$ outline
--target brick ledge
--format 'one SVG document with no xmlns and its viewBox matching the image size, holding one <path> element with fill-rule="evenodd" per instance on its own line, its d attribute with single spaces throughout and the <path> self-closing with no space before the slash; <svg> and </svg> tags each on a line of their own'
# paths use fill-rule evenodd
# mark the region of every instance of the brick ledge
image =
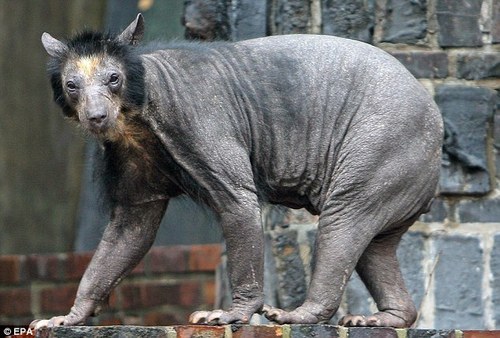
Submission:
<svg viewBox="0 0 500 338">
<path fill-rule="evenodd" d="M 36 337 L 45 338 L 116 337 L 132 337 L 147 338 L 151 337 L 172 338 L 187 338 L 191 337 L 204 338 L 269 338 L 273 337 L 280 338 L 307 338 L 311 337 L 326 338 L 365 338 L 370 337 L 381 338 L 487 338 L 500 337 L 500 331 L 470 331 L 452 330 L 415 329 L 371 328 L 349 328 L 331 325 L 237 325 L 215 326 L 193 325 L 181 325 L 177 326 L 94 326 L 62 327 L 40 330 L 36 333 Z"/>
</svg>

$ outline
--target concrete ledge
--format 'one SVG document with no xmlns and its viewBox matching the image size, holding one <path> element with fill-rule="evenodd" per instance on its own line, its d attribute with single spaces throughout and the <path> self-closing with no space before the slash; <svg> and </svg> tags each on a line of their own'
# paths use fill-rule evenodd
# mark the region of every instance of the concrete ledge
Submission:
<svg viewBox="0 0 500 338">
<path fill-rule="evenodd" d="M 369 328 L 351 328 L 329 325 L 237 325 L 215 326 L 193 325 L 180 325 L 178 326 L 92 326 L 68 327 L 58 327 L 36 331 L 36 337 L 44 338 L 117 337 L 132 337 L 147 338 L 151 337 L 172 338 L 188 338 L 192 337 L 201 338 L 307 338 L 313 337 L 324 338 L 425 338 L 487 338 L 500 337 L 500 331 L 471 331 L 449 330 L 415 329 Z"/>
</svg>

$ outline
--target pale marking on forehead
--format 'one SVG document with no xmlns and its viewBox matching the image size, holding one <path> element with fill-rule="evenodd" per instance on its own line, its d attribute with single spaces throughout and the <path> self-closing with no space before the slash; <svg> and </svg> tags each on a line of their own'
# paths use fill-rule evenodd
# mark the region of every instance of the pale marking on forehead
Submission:
<svg viewBox="0 0 500 338">
<path fill-rule="evenodd" d="M 101 61 L 101 58 L 100 58 L 96 56 L 86 56 L 88 57 L 83 57 L 79 59 L 76 61 L 76 65 L 79 71 L 87 78 L 91 78 L 94 76 L 95 72 Z"/>
</svg>

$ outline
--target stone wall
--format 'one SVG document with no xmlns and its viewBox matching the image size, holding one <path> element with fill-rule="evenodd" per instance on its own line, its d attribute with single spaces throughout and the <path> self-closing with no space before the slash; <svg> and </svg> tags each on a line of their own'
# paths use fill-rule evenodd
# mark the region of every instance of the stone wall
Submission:
<svg viewBox="0 0 500 338">
<path fill-rule="evenodd" d="M 429 214 L 423 216 L 404 238 L 398 253 L 407 283 L 419 310 L 418 327 L 478 329 L 500 327 L 500 198 L 498 182 L 500 175 L 500 115 L 498 93 L 500 89 L 500 1 L 494 0 L 272 0 L 264 1 L 242 0 L 190 0 L 191 12 L 185 16 L 186 22 L 197 23 L 200 29 L 211 30 L 194 14 L 198 4 L 217 3 L 217 11 L 224 11 L 224 15 L 214 16 L 217 27 L 224 27 L 224 35 L 213 33 L 214 37 L 237 40 L 276 34 L 303 33 L 329 34 L 365 41 L 386 50 L 403 63 L 435 98 L 444 118 L 446 131 L 439 194 Z M 315 219 L 302 212 L 288 212 L 274 217 L 269 223 L 268 244 L 272 249 L 267 255 L 267 301 L 291 309 L 303 300 L 308 279 L 311 247 L 314 235 Z M 376 308 L 358 277 L 352 276 L 341 311 L 370 313 Z"/>
<path fill-rule="evenodd" d="M 474 331 L 407 329 L 377 328 L 350 328 L 327 325 L 228 325 L 224 326 L 188 325 L 145 327 L 131 326 L 88 327 L 58 327 L 36 332 L 37 338 L 69 338 L 92 337 L 126 337 L 147 338 L 151 337 L 168 338 L 247 338 L 251 337 L 264 338 L 309 338 L 313 337 L 328 338 L 420 338 L 491 338 L 500 336 L 500 331 Z M 27 335 L 23 337 L 32 337 Z"/>
</svg>

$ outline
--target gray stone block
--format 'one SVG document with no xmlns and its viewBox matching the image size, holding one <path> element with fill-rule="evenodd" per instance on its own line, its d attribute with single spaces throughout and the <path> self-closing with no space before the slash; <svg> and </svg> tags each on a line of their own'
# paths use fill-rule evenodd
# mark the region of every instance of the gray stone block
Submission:
<svg viewBox="0 0 500 338">
<path fill-rule="evenodd" d="M 325 337 L 332 338 L 341 337 L 339 333 L 340 328 L 338 326 L 328 325 L 290 325 L 290 338 L 302 338 L 321 337 Z"/>
<path fill-rule="evenodd" d="M 286 223 L 285 219 L 289 209 L 278 205 L 264 205 L 262 209 L 262 219 L 265 231 L 271 231 L 277 228 L 283 228 L 288 226 L 289 224 Z"/>
<path fill-rule="evenodd" d="M 322 21 L 324 34 L 332 35 L 359 40 L 367 42 L 372 42 L 375 19 L 374 10 L 374 0 L 322 0 Z"/>
<path fill-rule="evenodd" d="M 425 288 L 425 277 L 423 271 L 424 251 L 425 253 L 424 243 L 425 241 L 424 234 L 420 232 L 408 232 L 403 236 L 397 251 L 397 254 L 404 280 L 409 293 L 411 295 L 416 307 L 419 308 L 424 296 Z"/>
<path fill-rule="evenodd" d="M 500 179 L 500 149 L 496 148 L 495 151 L 495 155 L 496 155 L 495 159 L 496 173 L 496 178 L 499 179 Z"/>
<path fill-rule="evenodd" d="M 458 204 L 459 216 L 460 222 L 464 223 L 479 222 L 500 222 L 500 197 L 490 199 L 472 200 L 468 200 L 462 201 Z"/>
<path fill-rule="evenodd" d="M 482 53 L 478 54 L 474 53 L 466 53 L 457 55 L 457 77 L 469 80 L 474 80 L 490 78 L 496 78 L 500 77 L 500 53 Z"/>
<path fill-rule="evenodd" d="M 273 26 L 273 34 L 286 34 L 307 33 L 308 29 L 308 25 L 310 18 L 310 0 L 274 0 L 272 8 L 273 8 L 272 14 Z"/>
<path fill-rule="evenodd" d="M 500 149 L 500 89 L 497 90 L 496 105 L 496 109 L 494 117 L 494 144 L 495 148 Z"/>
<path fill-rule="evenodd" d="M 349 328 L 348 337 L 351 338 L 398 338 L 397 331 L 393 328 L 384 327 L 376 328 L 370 328 L 355 327 Z"/>
<path fill-rule="evenodd" d="M 273 242 L 272 237 L 270 233 L 266 233 L 265 236 L 264 259 L 264 287 L 265 303 L 272 306 L 277 307 L 278 305 L 278 297 L 277 293 L 278 285 L 278 280 L 276 270 L 276 264 L 273 252 Z"/>
<path fill-rule="evenodd" d="M 438 42 L 441 47 L 471 47 L 482 46 L 482 34 L 480 30 L 479 23 L 482 1 L 480 0 L 437 0 L 436 7 L 436 11 L 439 30 Z"/>
<path fill-rule="evenodd" d="M 100 327 L 88 326 L 78 327 L 74 326 L 72 327 L 60 326 L 49 329 L 51 338 L 71 338 L 92 337 L 96 338 L 119 337 L 128 337 L 147 338 L 152 337 L 167 338 L 176 336 L 176 332 L 174 328 L 168 327 L 152 327 L 130 326 L 120 326 Z M 41 331 L 40 336 L 45 336 Z"/>
<path fill-rule="evenodd" d="M 487 164 L 487 147 L 486 143 L 488 122 L 493 116 L 496 99 L 495 91 L 487 88 L 462 86 L 444 85 L 437 87 L 435 99 L 442 113 L 445 124 L 445 136 L 443 148 L 443 158 L 440 182 L 440 194 L 478 195 L 485 194 L 491 190 L 490 177 Z"/>
<path fill-rule="evenodd" d="M 455 164 L 451 163 L 445 154 L 443 165 L 441 168 L 440 181 L 440 193 L 444 195 L 485 195 L 491 191 L 490 177 L 486 169 L 472 171 L 468 171 Z"/>
<path fill-rule="evenodd" d="M 367 315 L 371 314 L 370 305 L 373 301 L 371 296 L 369 292 L 360 278 L 358 274 L 354 272 L 351 277 L 348 283 L 346 290 L 347 311 L 352 314 L 358 314 Z"/>
<path fill-rule="evenodd" d="M 498 1 L 493 1 L 493 5 L 492 12 L 493 12 L 492 19 L 492 24 L 491 31 L 492 41 L 495 45 L 495 43 L 500 43 L 500 2 Z"/>
<path fill-rule="evenodd" d="M 420 217 L 420 222 L 443 222 L 447 218 L 453 221 L 453 213 L 449 211 L 450 207 L 446 204 L 442 198 L 436 198 L 432 203 L 430 211 Z"/>
<path fill-rule="evenodd" d="M 409 292 L 412 296 L 413 300 L 418 308 L 422 300 L 425 288 L 424 286 L 425 280 L 422 267 L 424 247 L 424 234 L 417 232 L 410 232 L 404 235 L 397 253 L 404 279 Z M 369 292 L 355 271 L 349 281 L 346 290 L 346 294 L 347 312 L 354 314 L 360 314 L 367 315 L 372 313 L 371 306 L 374 302 Z"/>
<path fill-rule="evenodd" d="M 484 306 L 482 298 L 483 260 L 480 240 L 475 237 L 454 236 L 440 236 L 435 238 L 434 244 L 439 259 L 434 272 L 435 298 L 435 317 L 434 328 L 439 329 L 455 328 L 460 329 L 471 329 L 484 327 Z"/>
<path fill-rule="evenodd" d="M 457 336 L 455 330 L 436 330 L 416 329 L 408 329 L 406 338 L 456 338 Z"/>
<path fill-rule="evenodd" d="M 500 90 L 497 90 L 497 102 L 496 111 L 494 117 L 493 125 L 494 131 L 494 147 L 495 157 L 496 175 L 497 179 L 500 179 Z"/>
<path fill-rule="evenodd" d="M 314 270 L 315 265 L 316 263 L 315 259 L 316 259 L 314 252 L 315 252 L 316 240 L 317 233 L 317 229 L 313 229 L 315 230 L 309 230 L 306 234 L 307 238 L 307 242 L 310 248 L 311 255 L 312 255 L 309 268 L 311 271 Z"/>
<path fill-rule="evenodd" d="M 392 55 L 397 59 L 417 78 L 446 78 L 448 75 L 448 61 L 447 54 L 443 52 L 429 52 L 425 51 L 423 52 L 393 52 Z"/>
<path fill-rule="evenodd" d="M 492 283 L 491 281 L 492 295 L 493 313 L 496 323 L 500 323 L 500 234 L 496 234 L 494 238 L 494 245 L 491 253 L 490 264 L 490 269 L 492 273 Z"/>
<path fill-rule="evenodd" d="M 266 35 L 267 31 L 267 5 L 266 1 L 243 0 L 234 1 L 230 15 L 231 29 L 231 39 L 235 41 L 267 36 Z"/>
<path fill-rule="evenodd" d="M 276 266 L 277 280 L 277 284 L 278 306 L 286 310 L 292 310 L 301 305 L 305 299 L 307 288 L 305 278 L 305 273 L 303 263 L 300 254 L 300 250 L 297 238 L 297 231 L 288 229 L 272 232 L 273 252 Z"/>
<path fill-rule="evenodd" d="M 209 41 L 216 40 L 228 40 L 230 37 L 230 25 L 228 13 L 229 9 L 229 0 L 185 0 L 182 22 L 185 27 L 185 38 Z"/>
<path fill-rule="evenodd" d="M 425 38 L 427 30 L 427 0 L 416 0 L 412 1 L 404 0 L 387 0 L 385 11 L 385 16 L 386 20 L 383 26 L 382 42 L 401 43 L 405 43 L 412 44 L 417 42 L 421 39 Z"/>
</svg>

